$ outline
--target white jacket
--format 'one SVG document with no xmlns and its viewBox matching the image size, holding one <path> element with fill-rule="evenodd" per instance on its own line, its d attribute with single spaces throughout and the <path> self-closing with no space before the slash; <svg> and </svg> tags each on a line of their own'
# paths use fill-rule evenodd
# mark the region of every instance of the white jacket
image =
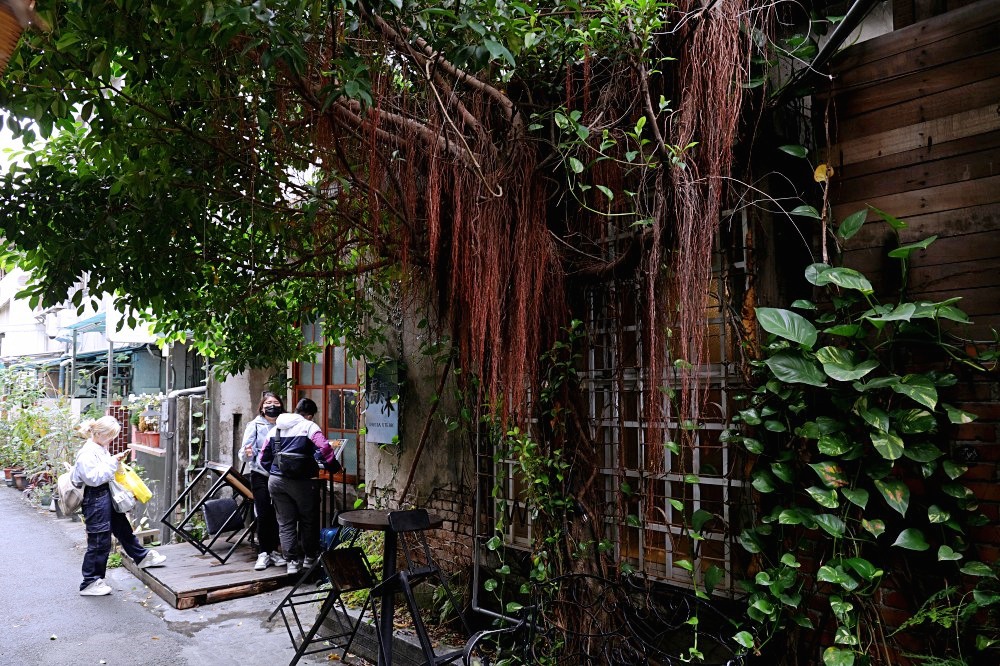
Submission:
<svg viewBox="0 0 1000 666">
<path fill-rule="evenodd" d="M 89 438 L 76 454 L 75 463 L 71 477 L 76 485 L 85 485 L 95 487 L 107 483 L 113 479 L 119 463 L 118 459 L 111 455 L 108 449 Z"/>
</svg>

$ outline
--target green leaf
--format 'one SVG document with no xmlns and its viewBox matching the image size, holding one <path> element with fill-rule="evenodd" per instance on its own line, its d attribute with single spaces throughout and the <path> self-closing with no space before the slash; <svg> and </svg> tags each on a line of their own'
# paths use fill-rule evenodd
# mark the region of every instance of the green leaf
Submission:
<svg viewBox="0 0 1000 666">
<path fill-rule="evenodd" d="M 866 559 L 857 557 L 844 560 L 843 563 L 849 567 L 865 580 L 871 581 L 884 575 L 884 571 L 875 567 L 871 562 Z"/>
<path fill-rule="evenodd" d="M 778 148 L 784 152 L 795 157 L 804 158 L 808 155 L 808 151 L 804 146 L 798 145 L 783 145 Z"/>
<path fill-rule="evenodd" d="M 781 556 L 780 561 L 783 564 L 791 568 L 800 568 L 801 565 L 792 553 L 786 553 Z"/>
<path fill-rule="evenodd" d="M 864 377 L 879 365 L 878 361 L 870 359 L 858 364 L 853 351 L 831 346 L 826 346 L 816 351 L 816 357 L 823 365 L 823 370 L 830 378 L 840 381 L 853 381 Z"/>
<path fill-rule="evenodd" d="M 807 310 L 817 310 L 817 305 L 813 302 L 809 300 L 803 299 L 795 299 L 790 305 L 790 307 L 802 309 Z"/>
<path fill-rule="evenodd" d="M 795 215 L 808 217 L 816 219 L 821 219 L 821 216 L 815 207 L 808 205 L 801 205 L 790 211 L 790 215 Z"/>
<path fill-rule="evenodd" d="M 816 523 L 827 533 L 836 538 L 842 537 L 846 531 L 846 526 L 843 520 L 832 514 L 818 514 L 813 517 Z"/>
<path fill-rule="evenodd" d="M 773 492 L 776 488 L 773 477 L 767 472 L 762 470 L 758 470 L 753 473 L 752 485 L 758 492 L 765 493 Z"/>
<path fill-rule="evenodd" d="M 926 541 L 921 530 L 914 528 L 907 528 L 902 531 L 892 545 L 909 550 L 920 551 L 928 550 L 930 546 Z"/>
<path fill-rule="evenodd" d="M 854 324 L 842 324 L 823 329 L 823 332 L 832 335 L 853 338 L 863 336 L 863 329 L 860 325 Z"/>
<path fill-rule="evenodd" d="M 753 649 L 755 645 L 753 637 L 748 631 L 741 631 L 733 636 L 733 640 L 738 644 L 747 649 Z"/>
<path fill-rule="evenodd" d="M 919 442 L 908 446 L 904 451 L 904 455 L 908 458 L 915 461 L 924 463 L 934 461 L 944 455 L 944 452 L 934 445 L 929 442 Z"/>
<path fill-rule="evenodd" d="M 867 217 L 868 213 L 868 209 L 863 209 L 851 214 L 841 222 L 837 229 L 837 234 L 841 239 L 846 241 L 855 235 L 862 227 Z"/>
<path fill-rule="evenodd" d="M 954 551 L 950 546 L 944 545 L 939 547 L 937 557 L 938 561 L 956 561 L 962 559 L 963 555 Z"/>
<path fill-rule="evenodd" d="M 907 410 L 898 410 L 893 412 L 893 417 L 897 424 L 898 430 L 904 434 L 918 434 L 932 432 L 936 431 L 937 423 L 935 417 L 929 411 L 918 409 L 911 409 Z"/>
<path fill-rule="evenodd" d="M 821 435 L 818 441 L 817 447 L 820 452 L 826 455 L 835 456 L 843 455 L 853 448 L 853 445 L 844 433 L 833 433 L 828 435 Z"/>
<path fill-rule="evenodd" d="M 908 225 L 903 221 L 873 206 L 868 206 L 895 230 L 898 231 L 905 229 Z"/>
<path fill-rule="evenodd" d="M 494 60 L 504 59 L 511 67 L 515 66 L 515 59 L 511 52 L 502 44 L 492 39 L 485 39 L 483 44 Z"/>
<path fill-rule="evenodd" d="M 823 286 L 829 284 L 834 284 L 843 288 L 859 291 L 865 294 L 872 294 L 874 290 L 870 282 L 859 272 L 855 270 L 846 268 L 830 268 L 817 276 L 817 286 Z"/>
<path fill-rule="evenodd" d="M 794 476 L 792 466 L 785 462 L 774 462 L 770 468 L 772 473 L 779 479 L 787 483 L 792 483 Z"/>
<path fill-rule="evenodd" d="M 841 488 L 841 492 L 850 502 L 863 509 L 865 508 L 869 499 L 869 494 L 867 490 L 863 489 L 845 488 Z"/>
<path fill-rule="evenodd" d="M 806 358 L 799 352 L 791 350 L 784 350 L 775 354 L 766 360 L 766 364 L 779 380 L 789 383 L 800 383 L 820 387 L 826 387 L 825 375 L 812 361 Z"/>
<path fill-rule="evenodd" d="M 877 407 L 868 407 L 867 397 L 861 397 L 855 404 L 855 409 L 864 421 L 881 432 L 888 432 L 889 428 L 889 417 L 883 410 Z"/>
<path fill-rule="evenodd" d="M 569 157 L 569 163 L 572 171 L 578 174 L 583 172 L 585 168 L 583 164 L 578 158 L 574 157 Z"/>
<path fill-rule="evenodd" d="M 826 508 L 837 508 L 839 504 L 835 490 L 813 486 L 806 489 L 807 491 L 817 503 Z"/>
<path fill-rule="evenodd" d="M 909 488 L 901 481 L 893 479 L 894 480 L 875 480 L 874 484 L 890 506 L 902 516 L 905 517 L 909 502 L 910 496 Z"/>
<path fill-rule="evenodd" d="M 971 422 L 978 418 L 977 415 L 967 412 L 944 403 L 940 404 L 947 414 L 950 423 L 955 424 L 966 424 Z"/>
<path fill-rule="evenodd" d="M 869 433 L 872 442 L 875 448 L 882 457 L 887 460 L 895 460 L 899 458 L 903 455 L 904 447 L 904 443 L 901 437 L 892 432 L 873 431 Z"/>
<path fill-rule="evenodd" d="M 876 317 L 870 316 L 865 316 L 864 319 L 874 322 L 901 321 L 909 321 L 912 317 L 916 310 L 916 306 L 911 303 L 902 303 L 892 310 L 884 313 Z"/>
<path fill-rule="evenodd" d="M 932 410 L 934 409 L 937 403 L 938 396 L 936 388 L 932 380 L 924 375 L 918 374 L 910 374 L 901 378 L 899 382 L 892 386 L 894 391 L 910 398 L 916 402 Z"/>
<path fill-rule="evenodd" d="M 936 505 L 931 505 L 928 509 L 928 519 L 930 523 L 935 524 L 945 523 L 949 520 L 951 516 L 949 512 Z"/>
<path fill-rule="evenodd" d="M 809 465 L 815 472 L 826 486 L 832 488 L 841 488 L 849 484 L 843 471 L 837 463 L 830 461 L 814 463 Z"/>
<path fill-rule="evenodd" d="M 961 572 L 968 575 L 979 577 L 996 578 L 996 576 L 992 569 L 987 565 L 981 562 L 975 561 L 970 561 L 960 569 Z"/>
<path fill-rule="evenodd" d="M 926 249 L 930 244 L 937 240 L 938 236 L 934 235 L 917 242 L 905 245 L 890 251 L 887 256 L 894 258 L 908 258 L 914 251 Z"/>
<path fill-rule="evenodd" d="M 885 532 L 886 527 L 884 521 L 878 519 L 872 520 L 862 519 L 862 527 L 876 538 Z"/>
<path fill-rule="evenodd" d="M 782 309 L 761 307 L 756 309 L 756 317 L 762 328 L 768 332 L 810 348 L 815 344 L 817 337 L 817 331 L 813 324 L 800 315 L 791 311 Z"/>
<path fill-rule="evenodd" d="M 950 479 L 954 480 L 960 477 L 968 471 L 968 466 L 960 464 L 950 460 L 946 460 L 942 462 L 942 468 L 946 474 Z"/>
</svg>

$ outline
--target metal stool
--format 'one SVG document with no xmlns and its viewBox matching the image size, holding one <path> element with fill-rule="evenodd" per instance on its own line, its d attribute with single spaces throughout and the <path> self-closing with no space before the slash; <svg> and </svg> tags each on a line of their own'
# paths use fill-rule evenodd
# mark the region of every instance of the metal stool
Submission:
<svg viewBox="0 0 1000 666">
<path fill-rule="evenodd" d="M 229 466 L 218 463 L 206 463 L 205 467 L 179 496 L 161 518 L 161 522 L 202 553 L 211 555 L 224 564 L 244 540 L 253 535 L 256 520 L 253 516 L 253 495 L 249 480 L 240 472 Z M 216 495 L 228 487 L 232 491 L 233 509 L 222 522 L 223 526 L 206 542 L 202 536 L 193 532 L 193 521 L 199 512 L 208 502 L 217 499 Z M 187 502 L 205 478 L 213 474 L 219 477 L 208 490 L 190 509 L 184 518 L 175 525 L 172 521 L 174 512 L 182 503 Z M 216 549 L 216 544 L 227 532 L 222 546 Z M 228 548 L 222 551 L 226 543 Z"/>
</svg>

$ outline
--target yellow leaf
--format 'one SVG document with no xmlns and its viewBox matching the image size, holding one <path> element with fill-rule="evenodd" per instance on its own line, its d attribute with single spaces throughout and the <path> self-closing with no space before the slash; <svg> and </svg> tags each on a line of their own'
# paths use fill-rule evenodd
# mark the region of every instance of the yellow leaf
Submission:
<svg viewBox="0 0 1000 666">
<path fill-rule="evenodd" d="M 834 173 L 834 168 L 826 164 L 821 164 L 814 170 L 814 179 L 816 183 L 828 182 L 832 177 Z"/>
</svg>

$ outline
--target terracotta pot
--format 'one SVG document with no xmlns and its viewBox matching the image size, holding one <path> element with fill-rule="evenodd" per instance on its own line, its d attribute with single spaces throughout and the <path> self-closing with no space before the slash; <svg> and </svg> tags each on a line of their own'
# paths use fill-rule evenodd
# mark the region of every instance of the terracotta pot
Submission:
<svg viewBox="0 0 1000 666">
<path fill-rule="evenodd" d="M 27 484 L 26 475 L 22 473 L 14 473 L 13 475 L 14 487 L 18 490 L 24 490 Z"/>
<path fill-rule="evenodd" d="M 138 437 L 137 442 L 138 444 L 153 448 L 159 448 L 160 444 L 160 432 L 137 432 Z"/>
</svg>

